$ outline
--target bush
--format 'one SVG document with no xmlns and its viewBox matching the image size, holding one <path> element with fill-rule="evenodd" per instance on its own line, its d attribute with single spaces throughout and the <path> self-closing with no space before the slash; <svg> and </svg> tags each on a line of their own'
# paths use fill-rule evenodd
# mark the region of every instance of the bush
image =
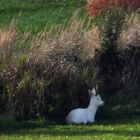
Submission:
<svg viewBox="0 0 140 140">
<path fill-rule="evenodd" d="M 130 16 L 132 17 L 128 20 L 128 17 L 126 17 L 126 27 L 128 28 L 124 28 L 122 32 L 118 41 L 118 46 L 121 53 L 125 58 L 125 67 L 123 72 L 122 81 L 124 82 L 125 86 L 125 88 L 123 89 L 127 90 L 127 96 L 130 104 L 133 104 L 135 107 L 139 105 L 139 102 L 136 102 L 136 99 L 140 99 L 140 89 L 139 85 L 140 79 L 139 67 L 140 59 L 139 54 L 140 56 L 140 48 L 139 50 L 140 44 L 139 46 L 140 42 L 140 20 L 139 15 L 138 13 L 134 13 Z"/>
<path fill-rule="evenodd" d="M 100 15 L 99 20 L 98 26 L 101 31 L 101 39 L 102 37 L 101 44 L 100 55 L 100 59 L 98 65 L 99 69 L 98 78 L 99 82 L 99 86 L 102 92 L 108 97 L 105 98 L 109 99 L 111 93 L 115 95 L 116 92 L 117 94 L 122 86 L 122 82 L 121 79 L 124 67 L 124 59 L 120 54 L 118 51 L 118 40 L 122 30 L 125 23 L 125 18 L 126 12 L 121 9 L 115 8 L 117 9 L 113 9 L 111 8 L 106 11 L 105 11 Z M 116 98 L 109 100 L 113 103 L 115 99 Z"/>
<path fill-rule="evenodd" d="M 137 107 L 139 110 L 139 98 L 134 98 L 140 94 L 127 94 L 128 90 L 125 87 L 130 79 L 134 76 L 139 77 L 139 57 L 139 53 L 135 54 L 134 63 L 129 59 L 131 52 L 126 49 L 128 47 L 121 47 L 124 46 L 128 46 L 127 36 L 126 35 L 131 27 L 132 23 L 128 22 L 130 20 L 121 17 L 116 21 L 112 20 L 117 17 L 118 11 L 116 13 L 108 17 L 102 16 L 101 18 L 107 19 L 98 27 L 89 28 L 89 26 L 85 29 L 83 24 L 84 22 L 80 20 L 76 21 L 74 19 L 64 28 L 51 29 L 51 31 L 45 30 L 33 36 L 26 32 L 21 37 L 16 31 L 16 29 L 12 24 L 9 29 L 0 32 L 1 37 L 0 42 L 0 50 L 1 48 L 0 59 L 0 111 L 3 112 L 9 113 L 17 119 L 27 119 L 40 117 L 44 117 L 52 121 L 63 121 L 67 113 L 72 109 L 79 107 L 86 107 L 89 102 L 88 89 L 91 88 L 97 84 L 99 85 L 99 92 L 107 104 L 104 108 L 104 112 L 100 114 L 99 112 L 98 116 L 108 116 L 105 114 L 111 114 L 112 110 L 119 112 L 116 114 L 121 114 L 118 108 L 114 110 L 116 106 L 127 108 L 127 106 L 133 103 L 132 110 Z M 138 68 L 133 76 L 133 68 L 134 64 Z M 128 31 L 120 25 L 120 22 L 128 26 L 127 27 Z M 115 27 L 110 29 L 110 25 L 113 21 Z M 130 77 L 125 77 L 130 71 L 131 73 Z M 134 82 L 139 84 L 139 78 Z M 122 64 L 122 55 L 125 60 Z M 124 13 L 119 12 L 121 16 Z M 117 27 L 121 27 L 119 31 Z M 109 82 L 105 80 L 109 78 Z M 134 27 L 135 29 L 138 25 Z M 111 49 L 111 51 L 107 51 Z"/>
<path fill-rule="evenodd" d="M 11 40 L 3 39 L 5 41 L 0 42 L 2 51 L 0 55 L 2 59 L 0 64 L 1 68 L 1 80 L 4 84 L 1 88 L 2 94 L 8 96 L 0 99 L 5 103 L 5 99 L 7 103 L 6 110 L 18 119 L 26 119 L 40 117 L 46 116 L 45 117 L 51 120 L 63 121 L 66 115 L 70 109 L 80 106 L 87 106 L 89 98 L 87 92 L 89 88 L 91 88 L 94 83 L 94 76 L 96 79 L 96 69 L 94 65 L 93 66 L 94 61 L 95 51 L 97 47 L 99 47 L 98 37 L 99 33 L 97 28 L 83 32 L 83 22 L 79 21 L 74 21 L 67 27 L 57 31 L 37 33 L 31 40 L 29 35 L 25 32 L 21 39 L 14 29 L 9 31 L 5 31 L 5 38 L 8 32 L 11 36 L 14 32 L 13 38 L 8 38 Z M 53 32 L 55 32 L 54 38 L 50 38 L 50 34 Z M 2 104 L 1 109 L 2 111 L 4 109 Z M 9 44 L 9 46 L 5 45 L 3 44 Z M 86 49 L 85 43 L 88 47 Z M 12 43 L 6 43 L 10 41 Z M 2 36 L 4 36 L 2 31 Z"/>
<path fill-rule="evenodd" d="M 123 51 L 119 49 L 118 41 L 119 42 L 122 38 L 123 42 L 125 41 L 128 43 L 131 39 L 130 40 L 131 37 L 134 42 L 134 40 L 139 37 L 134 35 L 133 34 L 134 38 L 131 36 L 127 41 L 125 40 L 127 36 L 126 34 L 123 41 L 121 34 L 125 35 L 124 34 L 123 30 L 128 28 L 132 23 L 128 25 L 128 20 L 129 22 L 132 18 L 132 14 L 135 18 L 135 16 L 133 13 L 131 14 L 130 7 L 132 11 L 136 8 L 139 8 L 138 1 L 108 1 L 104 0 L 94 1 L 91 0 L 87 1 L 87 10 L 90 15 L 99 15 L 98 18 L 98 25 L 101 32 L 101 49 L 99 50 L 99 54 L 100 54 L 98 63 L 97 63 L 99 71 L 98 76 L 97 76 L 99 88 L 101 93 L 104 93 L 104 98 L 106 101 L 108 106 L 120 105 L 125 104 L 132 104 L 134 110 L 136 104 L 132 101 L 132 97 L 135 101 L 135 97 L 139 97 L 138 93 L 139 89 L 137 85 L 138 83 L 139 76 L 137 65 L 139 61 L 138 54 L 139 51 L 134 51 L 129 52 L 128 50 Z M 130 54 L 134 54 L 137 55 L 132 58 L 133 59 L 130 58 Z M 136 73 L 133 75 L 132 69 L 133 69 L 137 68 L 135 69 L 137 69 L 134 73 Z M 130 67 L 131 62 L 130 62 L 132 59 L 133 63 Z M 131 101 L 129 103 L 128 101 L 131 97 Z M 129 95 L 130 93 L 130 87 L 131 89 L 131 95 Z M 121 52 L 125 52 L 127 54 L 125 54 Z M 136 76 L 137 74 L 137 78 L 132 76 Z M 135 67 L 132 68 L 132 65 Z M 137 35 L 140 33 L 136 33 Z M 129 71 L 131 68 L 131 72 Z M 128 74 L 127 76 L 124 74 Z M 130 78 L 129 80 L 126 78 Z M 124 79 L 126 80 L 124 83 Z M 129 57 L 129 60 L 128 59 L 127 57 Z M 136 25 L 135 28 L 137 28 Z M 128 83 L 125 82 L 127 81 Z M 129 82 L 129 87 L 128 85 Z"/>
<path fill-rule="evenodd" d="M 140 1 L 138 0 L 126 0 L 128 1 L 124 0 L 87 0 L 87 3 L 86 8 L 88 12 L 90 15 L 94 15 L 94 16 L 98 14 L 104 10 L 108 9 L 110 7 L 115 7 L 129 9 L 129 10 L 132 9 L 136 9 L 140 8 Z"/>
</svg>

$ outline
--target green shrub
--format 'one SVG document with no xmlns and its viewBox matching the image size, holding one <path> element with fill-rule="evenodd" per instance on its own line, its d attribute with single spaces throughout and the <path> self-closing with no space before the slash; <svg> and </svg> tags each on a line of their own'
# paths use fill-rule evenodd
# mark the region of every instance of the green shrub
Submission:
<svg viewBox="0 0 140 140">
<path fill-rule="evenodd" d="M 101 47 L 99 50 L 99 59 L 96 64 L 98 67 L 98 77 L 97 75 L 99 89 L 101 94 L 102 92 L 105 100 L 107 104 L 113 105 L 119 103 L 120 89 L 122 89 L 124 85 L 121 79 L 123 74 L 124 65 L 125 61 L 118 50 L 118 40 L 119 38 L 125 23 L 125 19 L 126 13 L 127 12 L 122 9 L 118 8 L 109 8 L 106 10 L 104 10 L 98 18 L 98 24 L 100 31 L 101 42 L 100 43 Z"/>
</svg>

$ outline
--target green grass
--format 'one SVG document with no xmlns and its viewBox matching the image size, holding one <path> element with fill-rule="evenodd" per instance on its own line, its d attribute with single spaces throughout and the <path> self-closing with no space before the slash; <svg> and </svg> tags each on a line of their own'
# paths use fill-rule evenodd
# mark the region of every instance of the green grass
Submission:
<svg viewBox="0 0 140 140">
<path fill-rule="evenodd" d="M 0 140 L 59 140 L 57 139 L 63 140 L 67 140 L 65 139 L 72 140 L 134 140 L 139 140 L 140 138 L 140 119 L 132 119 L 134 120 L 129 119 L 129 120 L 101 121 L 96 121 L 96 123 L 92 125 L 65 125 L 67 124 L 61 125 L 50 125 L 45 123 L 35 122 L 13 123 L 11 122 L 6 124 L 2 123 L 0 126 Z"/>
<path fill-rule="evenodd" d="M 75 12 L 75 11 L 79 10 L 83 12 L 79 12 L 79 16 L 83 17 L 84 13 L 83 6 L 84 5 L 83 2 L 85 0 L 76 1 L 78 0 L 72 0 L 70 1 L 66 0 L 66 2 L 61 2 L 65 0 L 60 0 L 57 2 L 51 3 L 53 2 L 47 2 L 47 0 L 23 0 L 0 0 L 0 28 L 3 28 L 10 24 L 11 20 L 14 19 L 16 20 L 17 25 L 17 29 L 19 32 L 23 32 L 27 29 L 29 31 L 35 33 L 43 30 L 47 25 L 49 29 L 52 26 L 61 26 L 65 24 L 72 16 Z M 50 1 L 52 0 L 48 0 Z"/>
</svg>

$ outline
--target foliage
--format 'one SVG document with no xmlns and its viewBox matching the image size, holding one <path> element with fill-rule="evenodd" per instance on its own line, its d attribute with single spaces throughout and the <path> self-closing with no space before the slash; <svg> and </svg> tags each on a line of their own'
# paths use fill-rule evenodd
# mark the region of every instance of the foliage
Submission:
<svg viewBox="0 0 140 140">
<path fill-rule="evenodd" d="M 49 120 L 56 121 L 63 121 L 67 113 L 72 109 L 78 107 L 86 107 L 89 101 L 89 97 L 87 93 L 88 89 L 93 87 L 97 83 L 99 86 L 99 91 L 106 103 L 105 107 L 97 114 L 101 119 L 101 116 L 107 118 L 115 114 L 116 117 L 123 117 L 127 114 L 131 115 L 135 114 L 139 115 L 139 87 L 137 91 L 130 85 L 139 85 L 139 53 L 134 54 L 135 57 L 129 58 L 130 54 L 133 54 L 133 50 L 129 52 L 125 46 L 129 46 L 130 45 L 126 35 L 129 32 L 123 28 L 122 24 L 126 26 L 128 30 L 131 27 L 132 23 L 126 25 L 125 13 L 121 9 L 117 9 L 108 15 L 102 14 L 100 18 L 96 20 L 100 28 L 91 26 L 93 23 L 90 19 L 85 26 L 85 21 L 79 19 L 78 21 L 73 18 L 65 26 L 57 27 L 52 26 L 50 30 L 47 28 L 35 35 L 23 29 L 24 31 L 22 35 L 18 32 L 15 25 L 11 24 L 10 28 L 0 30 L 0 99 L 0 109 L 1 113 L 5 112 L 20 120 L 32 118 L 44 117 Z M 129 33 L 135 38 L 132 38 L 131 46 L 135 46 L 133 41 L 139 39 L 139 36 L 134 36 L 132 32 Z M 133 77 L 137 77 L 136 81 L 132 81 L 128 84 L 131 78 L 136 79 Z M 134 76 L 133 74 L 133 67 L 136 67 Z M 139 24 L 133 27 L 139 32 L 137 28 Z M 127 19 L 131 19 L 128 15 Z M 124 60 L 122 60 L 122 55 Z"/>
<path fill-rule="evenodd" d="M 98 77 L 99 86 L 101 90 L 101 92 L 104 92 L 105 96 L 108 96 L 105 98 L 109 99 L 111 93 L 115 95 L 115 91 L 116 92 L 118 93 L 122 85 L 122 81 L 121 81 L 123 69 L 124 69 L 124 59 L 120 54 L 118 51 L 118 40 L 121 33 L 124 25 L 125 25 L 125 18 L 126 12 L 119 8 L 114 9 L 110 8 L 103 12 L 99 18 L 98 24 L 101 31 L 101 49 L 99 50 L 100 52 L 100 59 L 98 63 L 99 70 Z M 110 101 L 114 102 L 115 99 L 116 101 L 115 97 L 113 101 L 112 98 Z"/>
<path fill-rule="evenodd" d="M 126 66 L 127 65 L 127 63 L 131 64 L 130 59 L 128 63 L 128 61 L 126 57 L 123 57 L 127 55 L 123 54 L 121 52 L 119 52 L 118 43 L 122 32 L 123 32 L 123 29 L 128 28 L 128 26 L 127 26 L 127 20 L 129 21 L 132 17 L 127 13 L 130 13 L 130 10 L 133 13 L 131 10 L 134 10 L 140 7 L 139 3 L 140 4 L 139 1 L 106 1 L 106 0 L 99 0 L 100 1 L 92 0 L 87 1 L 87 10 L 90 15 L 100 15 L 98 16 L 98 25 L 101 32 L 101 38 L 103 39 L 101 40 L 101 49 L 99 50 L 99 61 L 97 62 L 99 72 L 97 77 L 99 88 L 101 93 L 104 92 L 104 98 L 109 101 L 107 103 L 111 104 L 111 105 L 116 104 L 117 102 L 120 102 L 120 100 L 125 99 L 125 100 L 128 100 L 123 97 L 127 95 L 121 95 L 121 92 L 128 92 L 128 90 L 121 91 L 122 89 L 128 89 L 128 85 L 127 85 L 126 81 L 124 82 L 123 77 L 125 77 L 125 74 L 124 75 L 126 69 L 129 70 L 127 69 L 130 65 L 129 66 Z M 137 78 L 132 77 L 133 74 L 129 71 L 130 73 L 128 74 L 128 71 L 126 73 L 129 75 L 129 82 L 131 81 L 132 78 L 134 80 L 135 79 L 135 82 L 133 81 L 133 85 L 136 85 L 132 87 L 132 85 L 130 86 L 133 92 L 137 90 L 137 97 L 139 97 L 138 93 L 139 89 L 138 86 L 136 86 L 138 84 L 138 80 L 136 80 Z M 137 57 L 137 62 L 134 62 L 135 61 L 135 57 L 133 62 L 133 65 L 139 71 L 137 68 L 137 62 L 139 62 L 139 57 Z M 131 73 L 132 75 L 130 76 L 129 74 Z M 129 39 L 129 41 L 127 40 L 129 43 L 130 39 Z M 137 77 L 139 74 L 137 73 Z M 135 26 L 135 28 L 138 28 Z M 134 54 L 131 52 L 131 54 Z M 126 17 L 128 18 L 126 19 Z M 136 37 L 137 39 L 138 37 Z M 129 56 L 128 54 L 127 56 Z M 136 74 L 136 72 L 134 72 Z M 111 94 L 113 94 L 113 96 Z M 130 97 L 130 95 L 128 95 Z M 132 95 L 134 97 L 134 95 Z M 134 39 L 135 37 L 132 40 Z M 135 51 L 134 51 L 135 54 Z"/>
<path fill-rule="evenodd" d="M 64 121 L 64 118 L 69 110 L 78 106 L 87 106 L 89 98 L 87 92 L 90 87 L 95 83 L 93 78 L 96 72 L 96 69 L 94 69 L 93 62 L 94 54 L 96 47 L 99 47 L 99 42 L 94 39 L 98 38 L 98 32 L 97 28 L 83 32 L 82 33 L 83 23 L 84 22 L 72 20 L 72 22 L 64 29 L 60 28 L 57 32 L 53 30 L 48 33 L 48 31 L 39 33 L 31 38 L 29 40 L 30 36 L 25 32 L 21 39 L 15 30 L 10 27 L 10 31 L 1 31 L 2 38 L 0 43 L 1 45 L 1 71 L 0 75 L 3 83 L 2 92 L 3 97 L 1 97 L 2 102 L 5 102 L 5 94 L 7 98 L 6 103 L 6 111 L 7 111 L 18 119 L 35 118 L 41 116 L 45 116 L 50 119 L 61 121 Z M 52 32 L 56 32 L 54 38 L 50 38 L 50 34 L 52 34 Z M 89 48 L 86 48 L 85 45 L 90 46 L 94 43 L 95 45 Z M 88 41 L 90 37 L 92 40 Z M 90 74 L 90 78 L 88 78 Z M 17 51 L 19 54 L 18 56 Z"/>
<path fill-rule="evenodd" d="M 98 14 L 104 10 L 108 9 L 110 7 L 116 7 L 128 9 L 130 10 L 131 9 L 136 9 L 140 8 L 140 1 L 138 0 L 126 0 L 128 1 L 124 0 L 87 0 L 87 4 L 86 8 L 88 12 L 90 15 L 94 15 L 94 16 Z"/>
</svg>

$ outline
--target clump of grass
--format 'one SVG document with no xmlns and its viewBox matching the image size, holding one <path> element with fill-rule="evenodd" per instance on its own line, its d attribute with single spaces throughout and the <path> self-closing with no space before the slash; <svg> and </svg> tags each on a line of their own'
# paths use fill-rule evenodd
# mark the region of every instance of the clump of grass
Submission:
<svg viewBox="0 0 140 140">
<path fill-rule="evenodd" d="M 2 55 L 3 53 L 4 57 L 10 57 L 12 54 L 11 55 L 12 51 L 12 47 L 15 39 L 16 33 L 16 31 L 14 27 L 12 26 L 14 25 L 10 25 L 10 27 L 6 30 L 0 30 L 0 50 Z"/>
<path fill-rule="evenodd" d="M 100 47 L 99 42 L 99 32 L 97 28 L 89 29 L 86 31 L 84 31 L 84 26 L 82 20 L 76 21 L 72 19 L 68 26 L 63 28 L 57 29 L 52 29 L 48 31 L 47 29 L 31 37 L 30 34 L 25 31 L 21 38 L 15 30 L 15 28 L 10 27 L 10 30 L 1 32 L 1 38 L 0 42 L 1 46 L 1 52 L 0 57 L 4 56 L 1 60 L 1 71 L 0 75 L 2 83 L 3 83 L 1 88 L 2 92 L 1 97 L 2 102 L 4 102 L 6 110 L 18 118 L 22 119 L 24 118 L 31 118 L 45 115 L 46 117 L 59 116 L 57 117 L 59 120 L 63 120 L 64 116 L 70 109 L 79 105 L 81 103 L 83 107 L 87 103 L 88 99 L 87 90 L 94 82 L 92 78 L 95 74 L 96 70 L 95 72 L 93 65 L 93 59 L 95 55 L 95 50 Z M 91 78 L 89 81 L 89 74 Z"/>
<path fill-rule="evenodd" d="M 131 17 L 126 16 L 126 22 L 124 27 L 125 27 L 122 32 L 119 39 L 119 46 L 127 48 L 128 47 L 133 47 L 131 46 L 136 47 L 134 46 L 139 47 L 140 41 L 140 18 L 138 12 L 134 13 L 133 13 L 129 16 Z"/>
</svg>

